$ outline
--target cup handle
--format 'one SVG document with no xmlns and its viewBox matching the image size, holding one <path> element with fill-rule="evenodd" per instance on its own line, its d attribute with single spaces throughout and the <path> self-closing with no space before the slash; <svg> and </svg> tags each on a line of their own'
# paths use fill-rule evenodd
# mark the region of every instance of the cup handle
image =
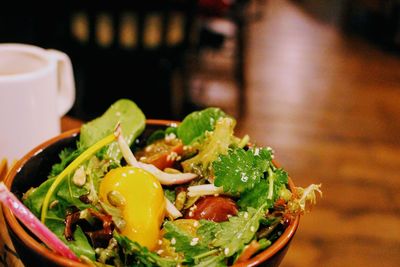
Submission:
<svg viewBox="0 0 400 267">
<path fill-rule="evenodd" d="M 58 112 L 60 116 L 64 115 L 70 110 L 74 103 L 75 99 L 75 84 L 72 66 L 70 59 L 66 54 L 57 50 L 51 49 L 47 49 L 48 54 L 57 60 L 58 85 Z"/>
</svg>

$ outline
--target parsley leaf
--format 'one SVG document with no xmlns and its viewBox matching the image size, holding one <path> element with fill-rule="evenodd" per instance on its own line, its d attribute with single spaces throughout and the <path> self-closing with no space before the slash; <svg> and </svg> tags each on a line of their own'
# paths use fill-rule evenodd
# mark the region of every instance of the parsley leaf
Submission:
<svg viewBox="0 0 400 267">
<path fill-rule="evenodd" d="M 233 194 L 240 193 L 252 189 L 255 185 L 259 183 L 264 174 L 269 168 L 272 157 L 272 153 L 270 149 L 264 148 L 257 148 L 249 150 L 245 150 L 240 148 L 233 148 L 235 149 L 230 149 L 227 155 L 220 155 L 218 159 L 213 164 L 215 178 L 214 182 L 215 186 L 222 186 L 225 192 Z"/>
<path fill-rule="evenodd" d="M 222 248 L 225 256 L 228 257 L 233 255 L 239 251 L 254 238 L 255 234 L 258 229 L 260 224 L 260 220 L 264 217 L 265 211 L 265 204 L 256 209 L 249 207 L 246 212 L 239 212 L 237 216 L 229 217 L 229 221 L 220 223 L 221 229 L 215 234 L 215 239 L 212 243 L 213 246 Z"/>
</svg>

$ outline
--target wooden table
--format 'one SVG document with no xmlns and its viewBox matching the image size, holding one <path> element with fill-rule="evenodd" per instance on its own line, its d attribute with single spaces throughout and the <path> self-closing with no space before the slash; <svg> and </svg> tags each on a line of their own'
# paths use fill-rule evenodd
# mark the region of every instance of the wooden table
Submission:
<svg viewBox="0 0 400 267">
<path fill-rule="evenodd" d="M 81 120 L 73 118 L 74 117 L 64 116 L 61 120 L 61 130 L 62 132 L 76 128 L 77 128 L 81 126 L 83 122 Z"/>
</svg>

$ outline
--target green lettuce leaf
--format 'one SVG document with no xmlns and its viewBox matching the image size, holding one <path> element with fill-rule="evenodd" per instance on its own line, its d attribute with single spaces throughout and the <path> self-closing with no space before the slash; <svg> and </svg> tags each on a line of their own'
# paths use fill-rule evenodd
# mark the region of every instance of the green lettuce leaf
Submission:
<svg viewBox="0 0 400 267">
<path fill-rule="evenodd" d="M 185 145 L 188 145 L 199 139 L 203 137 L 206 131 L 213 131 L 216 121 L 220 118 L 226 117 L 227 116 L 223 111 L 218 108 L 208 108 L 203 110 L 194 112 L 186 116 L 182 122 L 178 127 L 177 131 L 178 137 L 182 140 Z"/>
<path fill-rule="evenodd" d="M 56 194 L 51 197 L 50 203 L 57 202 L 57 204 L 53 207 L 49 209 L 48 216 L 52 217 L 55 216 L 64 219 L 66 212 L 67 208 L 74 206 L 80 209 L 86 208 L 90 205 L 84 203 L 79 200 L 79 196 L 86 194 L 87 192 L 84 188 L 80 188 L 74 185 L 70 180 L 71 179 L 67 179 L 61 183 L 58 189 Z M 43 201 L 48 190 L 53 182 L 54 182 L 55 178 L 52 178 L 47 180 L 38 187 L 31 191 L 23 198 L 23 202 L 39 219 L 43 202 Z"/>
<path fill-rule="evenodd" d="M 102 116 L 91 121 L 83 125 L 81 128 L 79 148 L 83 147 L 86 149 L 114 131 L 117 123 L 121 123 L 122 132 L 125 139 L 129 145 L 142 133 L 145 127 L 145 117 L 142 111 L 137 106 L 135 103 L 127 99 L 121 99 L 114 103 Z M 109 147 L 107 151 L 108 158 L 118 159 L 122 156 L 120 151 L 119 151 L 117 143 L 113 142 Z"/>
<path fill-rule="evenodd" d="M 213 162 L 213 166 L 215 178 L 214 184 L 219 187 L 222 186 L 225 192 L 233 194 L 241 193 L 251 189 L 263 178 L 264 174 L 269 168 L 272 157 L 271 150 L 264 148 L 257 148 L 249 150 L 245 150 L 240 148 L 233 148 L 235 149 L 230 149 L 227 155 L 220 155 L 217 161 Z"/>
<path fill-rule="evenodd" d="M 79 226 L 78 226 L 73 234 L 74 240 L 72 241 L 67 241 L 64 236 L 64 230 L 65 226 L 64 219 L 66 214 L 67 208 L 72 206 L 75 203 L 82 207 L 87 205 L 83 203 L 78 199 L 72 200 L 78 194 L 75 187 L 69 192 L 67 180 L 60 186 L 64 194 L 53 196 L 50 203 L 56 200 L 58 203 L 48 211 L 45 223 L 48 228 L 53 232 L 79 256 L 84 255 L 90 259 L 95 260 L 95 254 L 85 235 Z M 56 178 L 51 178 L 43 183 L 25 198 L 23 202 L 37 217 L 39 217 L 44 197 L 48 189 Z"/>
<path fill-rule="evenodd" d="M 37 217 L 40 218 L 41 209 L 43 202 L 44 198 L 46 194 L 53 182 L 54 182 L 55 178 L 50 178 L 44 182 L 38 187 L 36 188 L 32 188 L 25 193 L 23 197 L 23 202 L 26 207 Z M 56 199 L 53 196 L 50 203 Z"/>
<path fill-rule="evenodd" d="M 67 241 L 64 236 L 64 229 L 65 225 L 63 219 L 59 220 L 51 219 L 53 220 L 46 220 L 46 224 L 51 231 L 56 234 L 58 238 L 64 242 L 79 258 L 82 254 L 83 255 L 94 261 L 95 259 L 95 252 L 81 228 L 77 226 L 73 234 L 73 241 Z"/>
</svg>

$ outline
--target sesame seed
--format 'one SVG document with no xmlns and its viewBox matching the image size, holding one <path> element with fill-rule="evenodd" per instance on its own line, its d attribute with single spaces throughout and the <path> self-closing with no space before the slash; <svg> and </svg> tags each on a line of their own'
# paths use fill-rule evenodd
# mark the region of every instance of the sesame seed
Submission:
<svg viewBox="0 0 400 267">
<path fill-rule="evenodd" d="M 157 255 L 158 253 L 159 255 L 163 253 L 165 251 L 161 249 L 157 251 Z"/>
<path fill-rule="evenodd" d="M 229 248 L 228 247 L 224 249 L 224 254 L 227 255 L 229 254 Z"/>
<path fill-rule="evenodd" d="M 193 211 L 190 211 L 189 213 L 189 217 L 193 217 Z"/>
<path fill-rule="evenodd" d="M 247 219 L 248 219 L 248 212 L 245 212 L 244 214 L 244 218 Z"/>
<path fill-rule="evenodd" d="M 253 226 L 251 226 L 250 229 L 251 232 L 255 232 L 255 227 Z"/>
<path fill-rule="evenodd" d="M 191 241 L 190 245 L 193 246 L 197 245 L 197 244 L 199 240 L 199 238 L 193 238 Z"/>
<path fill-rule="evenodd" d="M 247 173 L 242 172 L 244 173 L 241 173 L 241 181 L 245 183 L 246 182 L 247 182 L 249 178 L 248 177 L 246 174 Z"/>
<path fill-rule="evenodd" d="M 51 209 L 55 207 L 59 202 L 58 200 L 54 200 L 54 201 L 50 203 L 49 208 Z"/>
<path fill-rule="evenodd" d="M 197 221 L 196 220 L 193 224 L 194 227 L 198 227 L 199 226 L 199 222 Z"/>
<path fill-rule="evenodd" d="M 176 152 L 171 152 L 167 157 L 167 161 L 175 161 L 175 160 L 178 156 Z"/>
<path fill-rule="evenodd" d="M 163 242 L 160 238 L 158 241 L 159 246 L 160 244 L 161 246 Z"/>
<path fill-rule="evenodd" d="M 146 152 L 150 152 L 153 148 L 153 145 L 150 145 L 146 147 L 145 150 Z"/>
<path fill-rule="evenodd" d="M 176 244 L 176 239 L 174 238 L 172 238 L 170 242 L 173 246 L 174 245 Z"/>
<path fill-rule="evenodd" d="M 176 135 L 173 133 L 171 133 L 165 136 L 165 141 L 168 142 L 172 141 L 172 140 L 176 139 Z"/>
</svg>

